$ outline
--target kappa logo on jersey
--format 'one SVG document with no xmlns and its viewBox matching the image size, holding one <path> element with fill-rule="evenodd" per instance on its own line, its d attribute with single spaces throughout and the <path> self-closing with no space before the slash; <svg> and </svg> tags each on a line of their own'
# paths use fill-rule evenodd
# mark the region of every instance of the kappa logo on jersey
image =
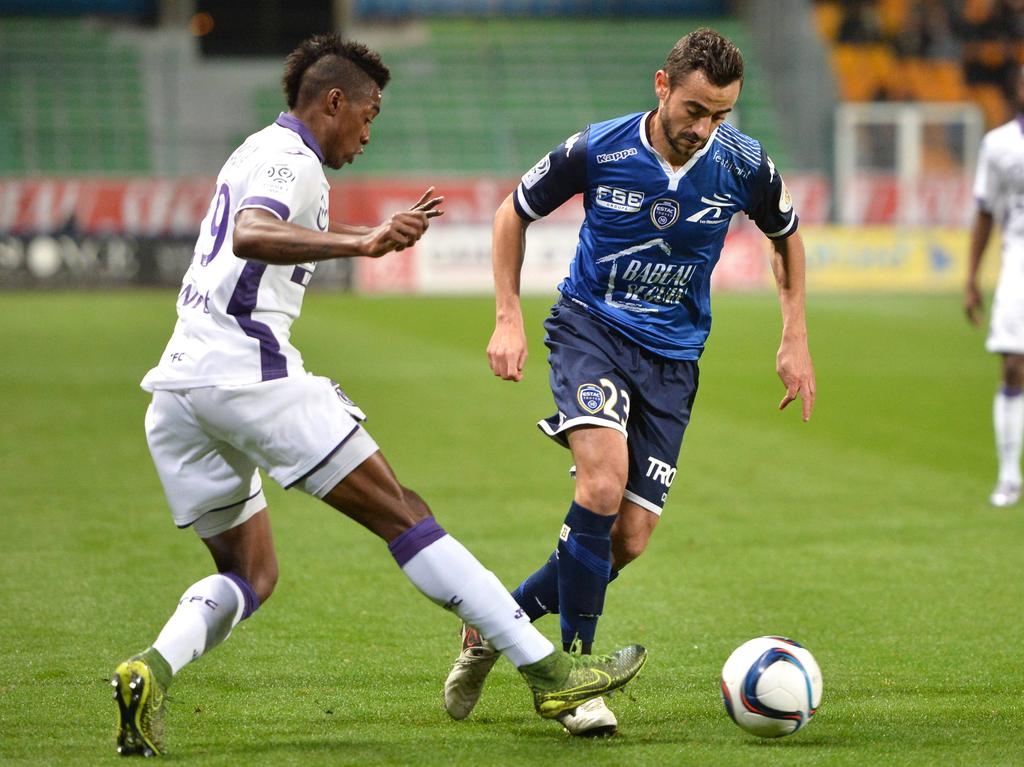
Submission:
<svg viewBox="0 0 1024 767">
<path fill-rule="evenodd" d="M 547 154 L 528 171 L 521 178 L 522 183 L 526 189 L 530 189 L 546 175 L 550 169 L 550 159 Z"/>
<path fill-rule="evenodd" d="M 668 198 L 662 198 L 655 201 L 651 206 L 650 215 L 652 221 L 657 228 L 662 229 L 666 229 L 675 224 L 680 215 L 680 206 L 676 200 Z"/>
<path fill-rule="evenodd" d="M 582 385 L 578 388 L 577 399 L 581 406 L 590 413 L 596 413 L 604 407 L 605 401 L 605 393 L 603 388 L 593 383 L 587 383 Z"/>
<path fill-rule="evenodd" d="M 601 164 L 616 162 L 638 154 L 638 150 L 634 146 L 627 149 L 605 154 L 600 154 L 596 155 L 596 163 Z"/>
<path fill-rule="evenodd" d="M 695 223 L 710 224 L 720 224 L 728 222 L 731 218 L 732 212 L 730 211 L 728 215 L 723 216 L 723 209 L 735 206 L 736 202 L 729 202 L 731 195 L 723 195 L 715 194 L 710 198 L 702 196 L 700 201 L 707 206 L 699 210 L 687 218 L 686 221 Z"/>
<path fill-rule="evenodd" d="M 600 185 L 596 188 L 595 197 L 595 203 L 600 206 L 626 213 L 636 213 L 640 211 L 646 195 L 639 191 L 621 189 Z"/>
<path fill-rule="evenodd" d="M 573 147 L 578 141 L 580 137 L 582 132 L 577 132 L 568 138 L 565 142 L 565 149 L 567 158 Z"/>
</svg>

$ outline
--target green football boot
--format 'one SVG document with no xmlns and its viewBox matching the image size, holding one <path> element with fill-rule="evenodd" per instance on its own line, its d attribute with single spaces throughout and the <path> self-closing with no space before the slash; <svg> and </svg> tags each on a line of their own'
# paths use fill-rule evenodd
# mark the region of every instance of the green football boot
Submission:
<svg viewBox="0 0 1024 767">
<path fill-rule="evenodd" d="M 646 661 L 647 650 L 639 645 L 632 645 L 609 655 L 577 655 L 558 651 L 538 662 L 524 666 L 519 669 L 533 692 L 535 709 L 544 718 L 556 718 L 561 714 L 574 710 L 582 703 L 623 687 L 640 671 Z"/>
<path fill-rule="evenodd" d="M 136 656 L 118 665 L 111 682 L 119 711 L 119 729 L 117 739 L 117 753 L 123 756 L 138 755 L 149 757 L 164 754 L 164 714 L 165 690 L 158 680 L 151 667 L 141 658 Z"/>
</svg>

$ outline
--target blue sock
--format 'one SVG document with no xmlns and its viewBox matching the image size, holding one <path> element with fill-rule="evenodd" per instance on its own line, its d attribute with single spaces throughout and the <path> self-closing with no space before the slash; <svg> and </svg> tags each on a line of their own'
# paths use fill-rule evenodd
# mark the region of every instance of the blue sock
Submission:
<svg viewBox="0 0 1024 767">
<path fill-rule="evenodd" d="M 555 550 L 544 564 L 534 573 L 526 578 L 512 594 L 513 597 L 528 616 L 531 622 L 546 614 L 558 612 L 558 554 Z"/>
<path fill-rule="evenodd" d="M 511 595 L 524 610 L 532 623 L 545 614 L 559 614 L 558 585 L 558 555 L 556 549 L 542 567 L 523 581 Z M 615 580 L 621 571 L 612 567 L 609 578 L 609 583 Z"/>
<path fill-rule="evenodd" d="M 598 618 L 602 612 L 605 594 L 611 573 L 611 547 L 610 532 L 617 515 L 599 515 L 573 502 L 567 515 L 559 537 L 558 548 L 558 592 L 563 646 L 570 646 L 576 638 L 588 650 L 593 641 Z"/>
</svg>

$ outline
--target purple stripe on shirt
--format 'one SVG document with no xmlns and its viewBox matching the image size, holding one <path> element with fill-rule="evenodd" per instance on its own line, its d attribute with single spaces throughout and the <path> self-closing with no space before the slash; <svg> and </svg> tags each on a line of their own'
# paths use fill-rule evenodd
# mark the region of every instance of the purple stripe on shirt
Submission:
<svg viewBox="0 0 1024 767">
<path fill-rule="evenodd" d="M 252 312 L 256 307 L 259 285 L 268 264 L 251 261 L 247 261 L 243 269 L 227 307 L 227 313 L 234 317 L 245 334 L 259 341 L 261 360 L 262 381 L 267 381 L 287 377 L 287 361 L 280 349 L 280 345 L 269 326 L 252 319 Z"/>
<path fill-rule="evenodd" d="M 319 144 L 306 124 L 298 118 L 288 113 L 281 113 L 274 123 L 277 125 L 294 131 L 299 135 L 305 145 L 315 153 L 321 163 L 324 163 L 325 157 Z"/>
<path fill-rule="evenodd" d="M 232 581 L 239 588 L 243 595 L 244 599 L 244 606 L 242 615 L 240 621 L 247 618 L 258 609 L 261 603 L 251 584 L 243 577 L 233 572 L 223 572 L 222 575 Z"/>
<path fill-rule="evenodd" d="M 287 205 L 273 198 L 262 196 L 251 196 L 242 200 L 238 207 L 238 210 L 251 207 L 261 207 L 267 209 L 276 215 L 284 221 L 288 220 L 290 215 L 290 211 Z"/>
<path fill-rule="evenodd" d="M 445 530 L 441 528 L 434 517 L 427 517 L 388 543 L 389 550 L 399 566 L 403 567 L 418 553 L 447 534 Z"/>
</svg>

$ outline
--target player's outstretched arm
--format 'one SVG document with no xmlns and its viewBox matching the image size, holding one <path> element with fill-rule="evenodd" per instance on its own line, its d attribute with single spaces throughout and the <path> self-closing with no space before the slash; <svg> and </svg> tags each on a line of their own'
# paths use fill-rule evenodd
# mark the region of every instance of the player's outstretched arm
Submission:
<svg viewBox="0 0 1024 767">
<path fill-rule="evenodd" d="M 983 256 L 993 228 L 993 217 L 991 213 L 979 209 L 976 213 L 972 226 L 969 250 L 968 268 L 964 298 L 964 310 L 969 321 L 975 325 L 980 325 L 983 314 L 983 302 L 977 279 Z"/>
<path fill-rule="evenodd" d="M 496 317 L 495 328 L 487 348 L 488 360 L 493 374 L 505 380 L 520 381 L 528 352 L 520 300 L 521 271 L 525 253 L 525 233 L 527 225 L 516 212 L 510 194 L 497 210 L 494 222 L 492 248 L 492 262 L 495 286 Z"/>
<path fill-rule="evenodd" d="M 369 229 L 336 227 L 341 231 L 320 232 L 285 221 L 262 209 L 244 209 L 236 215 L 233 239 L 234 252 L 237 257 L 274 264 L 294 264 L 348 257 L 380 257 L 394 250 L 400 250 L 415 244 L 427 230 L 430 219 L 444 214 L 437 206 L 444 200 L 440 197 L 430 198 L 432 188 L 426 191 L 412 208 L 396 213 L 377 226 Z"/>
<path fill-rule="evenodd" d="M 779 405 L 780 411 L 799 396 L 802 403 L 802 416 L 804 421 L 809 420 L 814 404 L 816 389 L 815 375 L 808 344 L 805 308 L 805 254 L 802 239 L 798 232 L 784 239 L 773 240 L 772 266 L 778 290 L 783 323 L 782 338 L 777 355 L 777 372 L 787 390 Z"/>
</svg>

